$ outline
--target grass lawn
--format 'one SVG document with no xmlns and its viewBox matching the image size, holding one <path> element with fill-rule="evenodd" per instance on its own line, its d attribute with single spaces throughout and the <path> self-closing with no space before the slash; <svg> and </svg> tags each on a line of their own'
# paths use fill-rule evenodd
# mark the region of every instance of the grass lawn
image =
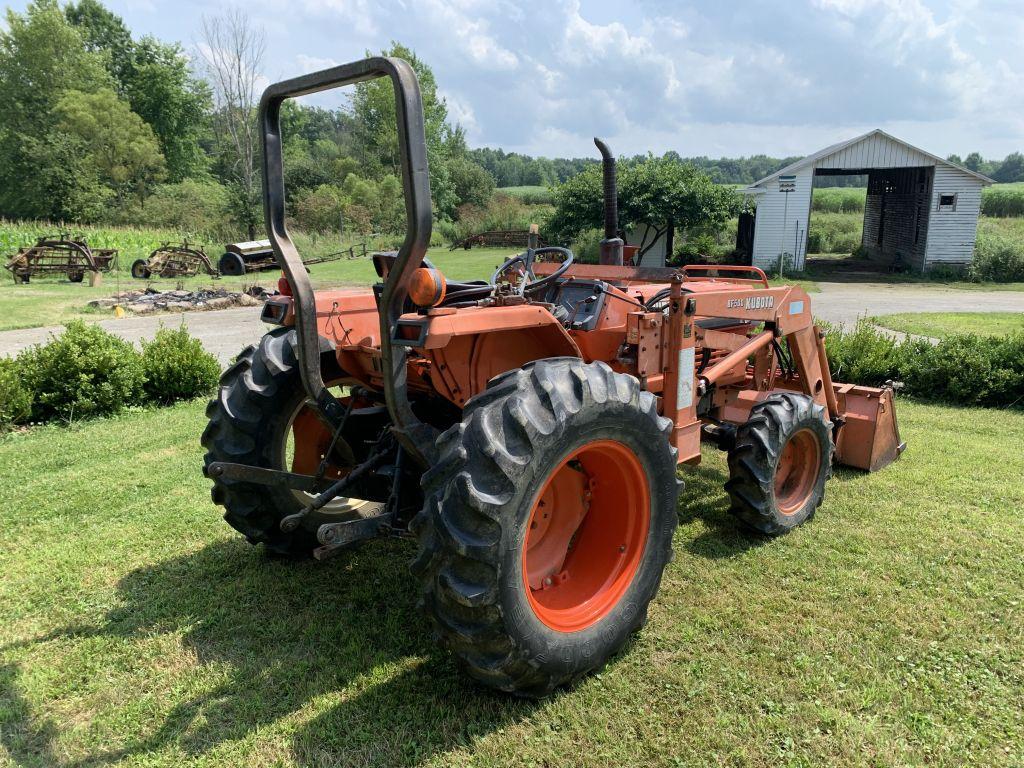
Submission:
<svg viewBox="0 0 1024 768">
<path fill-rule="evenodd" d="M 878 316 L 870 318 L 871 323 L 902 332 L 938 338 L 958 333 L 972 333 L 982 335 L 1003 335 L 1024 330 L 1024 313 L 1004 312 L 936 312 L 932 313 L 901 313 Z"/>
<path fill-rule="evenodd" d="M 90 288 L 87 282 L 74 284 L 55 277 L 35 278 L 27 285 L 0 279 L 0 305 L 6 310 L 0 314 L 0 330 L 56 325 L 73 318 L 98 319 L 112 316 L 112 310 L 91 310 L 86 306 L 89 301 L 114 295 L 119 291 L 145 287 L 148 283 L 159 289 L 188 288 L 211 286 L 239 289 L 255 284 L 270 288 L 276 287 L 279 272 L 269 271 L 240 277 L 226 277 L 215 280 L 206 275 L 177 279 L 148 281 L 134 280 L 125 273 L 104 274 L 100 287 Z M 493 271 L 515 249 L 478 249 L 449 251 L 447 247 L 429 249 L 429 257 L 452 280 L 463 280 L 489 277 Z M 311 266 L 310 270 L 315 286 L 323 288 L 357 284 L 368 285 L 378 280 L 369 257 L 352 260 L 347 259 Z"/>
<path fill-rule="evenodd" d="M 899 403 L 900 421 L 910 449 L 898 463 L 876 475 L 840 471 L 816 519 L 785 538 L 764 542 L 739 533 L 726 511 L 723 458 L 709 449 L 704 466 L 687 474 L 674 553 L 645 631 L 602 673 L 540 703 L 515 700 L 475 687 L 434 644 L 415 609 L 416 592 L 406 568 L 415 548 L 408 540 L 382 540 L 320 564 L 270 561 L 224 525 L 200 473 L 203 403 L 194 403 L 63 428 L 44 427 L 0 439 L 0 763 L 30 766 L 561 765 L 1020 765 L 1024 760 L 1024 620 L 1024 484 L 1024 453 L 1024 413 L 999 410 L 966 410 Z"/>
</svg>

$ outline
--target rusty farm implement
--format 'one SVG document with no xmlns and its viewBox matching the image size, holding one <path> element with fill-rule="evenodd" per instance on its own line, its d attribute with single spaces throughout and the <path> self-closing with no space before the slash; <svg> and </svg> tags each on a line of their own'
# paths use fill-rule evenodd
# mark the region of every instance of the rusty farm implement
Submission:
<svg viewBox="0 0 1024 768">
<path fill-rule="evenodd" d="M 33 276 L 52 274 L 64 274 L 70 282 L 82 282 L 86 272 L 108 272 L 115 267 L 118 251 L 114 249 L 92 249 L 83 238 L 74 238 L 65 232 L 57 235 L 45 235 L 39 238 L 34 245 L 19 248 L 17 252 L 9 258 L 5 266 L 16 282 L 28 283 Z"/>
</svg>

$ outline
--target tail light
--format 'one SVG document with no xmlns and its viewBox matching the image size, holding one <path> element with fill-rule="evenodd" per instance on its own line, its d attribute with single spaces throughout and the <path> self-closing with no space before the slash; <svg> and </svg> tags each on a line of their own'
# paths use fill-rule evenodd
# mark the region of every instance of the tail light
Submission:
<svg viewBox="0 0 1024 768">
<path fill-rule="evenodd" d="M 432 307 L 438 305 L 444 300 L 446 292 L 446 281 L 442 273 L 437 269 L 426 267 L 421 267 L 414 271 L 410 284 L 409 293 L 410 299 L 419 307 Z"/>
</svg>

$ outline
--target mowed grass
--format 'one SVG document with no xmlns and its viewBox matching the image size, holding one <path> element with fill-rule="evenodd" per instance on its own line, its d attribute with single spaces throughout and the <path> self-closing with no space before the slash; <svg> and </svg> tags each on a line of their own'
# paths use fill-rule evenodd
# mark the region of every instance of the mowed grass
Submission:
<svg viewBox="0 0 1024 768">
<path fill-rule="evenodd" d="M 33 278 L 29 284 L 15 284 L 4 271 L 0 276 L 0 330 L 57 325 L 74 318 L 101 319 L 113 317 L 113 310 L 95 310 L 86 306 L 90 300 L 112 296 L 121 291 L 144 288 L 148 285 L 164 290 L 180 287 L 191 290 L 202 287 L 220 287 L 237 290 L 257 284 L 271 290 L 276 286 L 280 271 L 269 271 L 242 276 L 213 279 L 206 274 L 188 278 L 158 279 L 150 281 L 135 280 L 125 274 L 112 273 L 103 275 L 101 285 L 94 288 L 84 282 L 76 285 L 60 277 Z M 447 247 L 429 249 L 428 257 L 452 280 L 486 279 L 515 249 L 478 249 L 449 251 Z M 369 257 L 356 259 L 345 259 L 309 266 L 315 288 L 326 288 L 350 285 L 370 285 L 378 280 Z"/>
<path fill-rule="evenodd" d="M 939 338 L 954 334 L 971 333 L 981 335 L 999 336 L 1024 330 L 1024 313 L 1004 312 L 936 312 L 932 313 L 898 313 L 872 317 L 869 321 L 877 325 L 906 333 Z"/>
<path fill-rule="evenodd" d="M 42 428 L 0 439 L 0 573 L 0 763 L 28 766 L 321 766 L 898 765 L 1020 765 L 1024 759 L 1024 620 L 1024 484 L 1024 413 L 951 409 L 900 402 L 897 409 L 908 451 L 894 466 L 872 475 L 840 470 L 816 519 L 787 537 L 766 542 L 741 533 L 726 512 L 723 457 L 709 448 L 703 466 L 686 474 L 674 554 L 644 632 L 601 673 L 541 702 L 521 701 L 478 688 L 434 644 L 415 606 L 417 593 L 407 569 L 415 544 L 407 540 L 380 540 L 321 564 L 271 561 L 225 526 L 200 473 L 203 403 L 194 403 L 63 428 Z"/>
</svg>

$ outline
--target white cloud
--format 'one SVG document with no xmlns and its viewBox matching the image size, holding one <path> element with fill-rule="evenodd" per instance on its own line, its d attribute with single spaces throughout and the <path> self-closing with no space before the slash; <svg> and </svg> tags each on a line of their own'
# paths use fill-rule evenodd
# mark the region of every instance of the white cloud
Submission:
<svg viewBox="0 0 1024 768">
<path fill-rule="evenodd" d="M 514 69 L 519 65 L 519 60 L 515 53 L 498 42 L 491 32 L 489 22 L 478 17 L 474 18 L 470 14 L 483 9 L 474 2 L 453 2 L 449 0 L 422 0 L 422 8 L 426 11 L 425 15 L 433 27 L 453 37 L 452 44 L 465 53 L 473 64 L 484 69 L 509 70 Z"/>
<path fill-rule="evenodd" d="M 300 7 L 313 16 L 325 16 L 343 21 L 347 30 L 352 32 L 361 37 L 371 37 L 379 34 L 379 30 L 375 20 L 375 14 L 379 6 L 366 0 L 300 0 Z M 292 4 L 287 4 L 281 9 L 284 14 L 294 14 L 295 8 Z"/>
<path fill-rule="evenodd" d="M 303 74 L 307 74 L 336 66 L 340 63 L 331 58 L 324 58 L 309 56 L 305 54 L 297 54 L 296 59 L 297 66 Z"/>
<path fill-rule="evenodd" d="M 745 6 L 739 14 L 733 5 L 680 0 L 352 0 L 252 0 L 270 19 L 288 13 L 288 24 L 268 25 L 268 70 L 288 76 L 361 57 L 366 49 L 378 51 L 394 39 L 410 47 L 433 69 L 452 116 L 466 127 L 471 142 L 542 154 L 593 154 L 590 136 L 606 135 L 620 154 L 674 149 L 682 154 L 801 154 L 874 127 L 883 127 L 937 153 L 980 151 L 1001 156 L 1019 147 L 1024 131 L 1024 72 L 1019 51 L 1024 28 L 1015 0 L 810 0 Z"/>
<path fill-rule="evenodd" d="M 462 97 L 439 87 L 438 94 L 447 104 L 449 119 L 463 126 L 470 141 L 479 141 L 479 135 L 480 127 L 471 104 Z"/>
</svg>

